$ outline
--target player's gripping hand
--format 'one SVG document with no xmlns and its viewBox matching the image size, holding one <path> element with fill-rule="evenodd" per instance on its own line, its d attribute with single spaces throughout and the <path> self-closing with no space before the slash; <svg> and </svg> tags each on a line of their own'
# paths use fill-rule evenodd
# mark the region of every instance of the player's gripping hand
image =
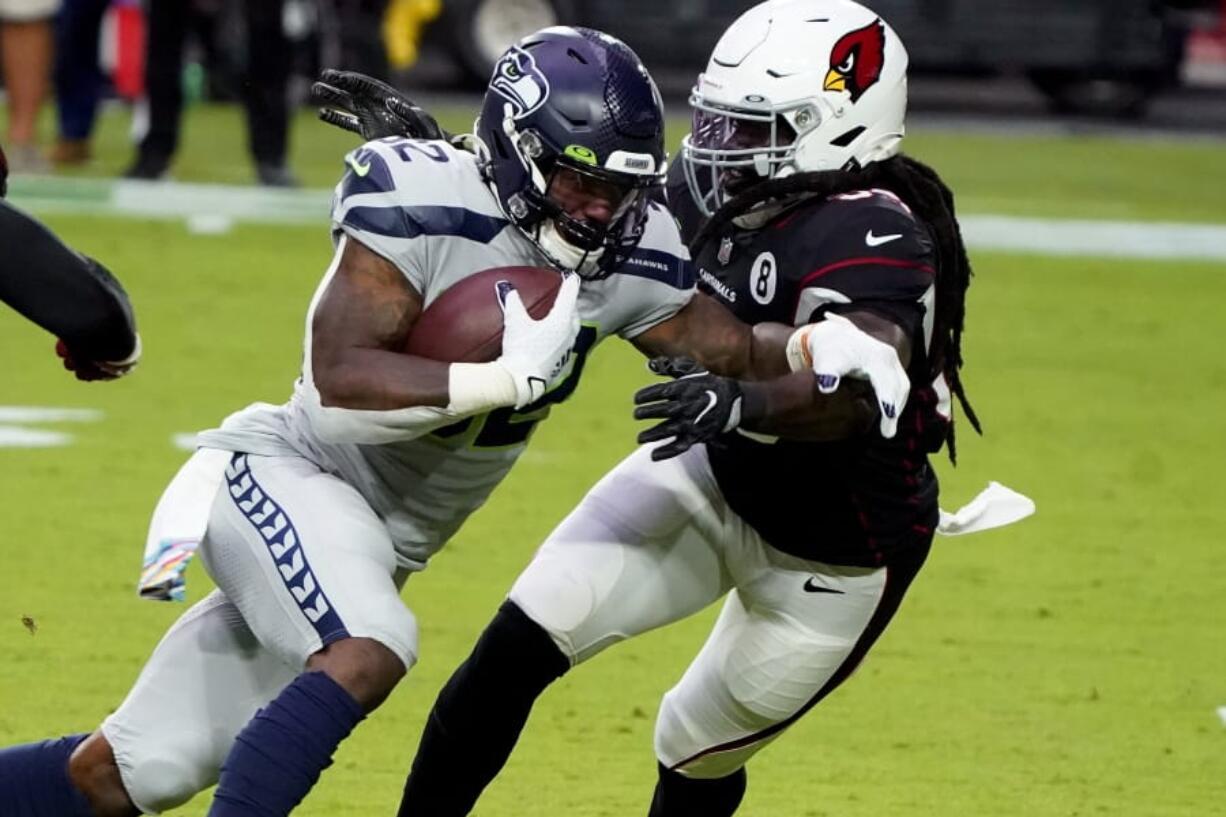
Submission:
<svg viewBox="0 0 1226 817">
<path fill-rule="evenodd" d="M 367 141 L 392 136 L 403 136 L 426 139 L 442 139 L 447 137 L 434 118 L 406 96 L 391 86 L 363 73 L 325 69 L 311 88 L 311 101 L 320 105 L 319 118 L 326 123 L 359 134 Z"/>
<path fill-rule="evenodd" d="M 510 374 L 515 384 L 516 396 L 515 408 L 522 408 L 541 398 L 566 372 L 580 326 L 579 316 L 576 308 L 580 285 L 579 275 L 567 274 L 558 290 L 551 310 L 543 319 L 535 320 L 528 314 L 518 293 L 509 282 L 499 281 L 497 294 L 504 313 L 504 324 L 501 355 L 496 361 Z"/>
<path fill-rule="evenodd" d="M 134 351 L 125 359 L 118 361 L 91 361 L 74 354 L 63 340 L 57 340 L 55 349 L 57 356 L 61 358 L 65 369 L 74 373 L 77 379 L 83 381 L 114 380 L 127 374 L 135 368 L 141 356 L 141 345 L 139 335 L 136 335 Z"/>
<path fill-rule="evenodd" d="M 823 321 L 802 327 L 790 337 L 787 347 L 789 364 L 795 372 L 809 367 L 815 372 L 819 391 L 827 395 L 835 391 L 843 377 L 867 379 L 872 386 L 880 411 L 880 434 L 887 439 L 896 435 L 898 418 L 909 397 L 910 381 L 894 347 L 865 332 L 843 316 L 827 312 Z"/>
<path fill-rule="evenodd" d="M 736 428 L 742 420 L 743 390 L 737 381 L 713 375 L 688 358 L 660 358 L 652 359 L 648 365 L 654 373 L 674 378 L 671 382 L 661 383 L 645 387 L 636 392 L 634 418 L 640 420 L 660 419 L 659 423 L 641 432 L 636 439 L 641 445 L 663 440 L 669 440 L 651 451 L 653 461 L 665 460 L 683 453 L 695 444 L 709 441 Z"/>
</svg>

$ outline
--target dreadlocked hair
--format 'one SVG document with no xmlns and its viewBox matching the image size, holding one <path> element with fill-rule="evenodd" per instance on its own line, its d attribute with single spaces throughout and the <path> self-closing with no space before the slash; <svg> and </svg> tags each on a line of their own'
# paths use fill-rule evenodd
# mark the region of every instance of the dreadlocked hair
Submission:
<svg viewBox="0 0 1226 817">
<path fill-rule="evenodd" d="M 976 432 L 982 434 L 981 425 L 967 397 L 960 375 L 963 360 L 961 346 L 965 312 L 965 294 L 973 274 L 955 214 L 953 193 L 932 168 L 904 154 L 851 170 L 808 172 L 758 183 L 728 200 L 706 223 L 691 242 L 690 251 L 694 258 L 714 236 L 721 234 L 734 219 L 767 200 L 785 201 L 796 198 L 822 197 L 871 188 L 882 188 L 894 193 L 929 227 L 936 248 L 936 310 L 929 360 L 931 378 L 942 374 Z M 954 426 L 951 420 L 946 433 L 946 443 L 951 462 L 957 462 Z"/>
</svg>

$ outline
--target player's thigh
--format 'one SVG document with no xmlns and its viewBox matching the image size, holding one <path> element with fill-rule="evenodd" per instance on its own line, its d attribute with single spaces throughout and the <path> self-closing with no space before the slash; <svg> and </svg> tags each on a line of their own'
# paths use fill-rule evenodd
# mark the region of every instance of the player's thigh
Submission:
<svg viewBox="0 0 1226 817">
<path fill-rule="evenodd" d="M 156 813 L 175 807 L 216 782 L 223 762 L 236 736 L 258 708 L 274 698 L 298 672 L 261 647 L 238 611 L 218 590 L 183 614 L 159 643 L 123 704 L 103 722 L 102 730 L 114 752 L 124 786 L 133 802 L 145 813 Z"/>
<path fill-rule="evenodd" d="M 217 584 L 239 609 L 258 640 L 288 663 L 301 669 L 308 658 L 326 645 L 350 637 L 370 638 L 389 648 L 409 669 L 417 658 L 417 629 L 415 619 L 399 598 L 393 545 L 383 523 L 353 487 L 302 458 L 235 454 L 226 470 L 225 481 L 215 500 L 201 549 L 203 561 Z"/>
<path fill-rule="evenodd" d="M 663 699 L 656 727 L 656 751 L 661 762 L 688 775 L 701 778 L 721 777 L 735 770 L 843 682 L 856 667 L 889 623 L 923 559 L 884 568 L 839 567 L 797 559 L 764 546 L 756 557 L 733 564 L 738 586 L 729 596 L 710 637 L 680 681 Z"/>
<path fill-rule="evenodd" d="M 641 448 L 609 472 L 585 497 L 576 509 L 552 532 L 515 583 L 509 596 L 528 616 L 545 629 L 574 664 L 584 660 L 613 643 L 692 614 L 718 599 L 731 585 L 720 554 L 724 515 L 703 447 L 697 447 L 683 455 L 663 462 L 651 462 L 648 449 Z"/>
</svg>

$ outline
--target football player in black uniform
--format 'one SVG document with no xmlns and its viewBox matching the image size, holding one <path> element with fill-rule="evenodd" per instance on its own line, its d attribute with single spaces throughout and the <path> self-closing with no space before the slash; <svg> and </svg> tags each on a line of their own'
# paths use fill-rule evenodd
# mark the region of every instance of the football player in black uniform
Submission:
<svg viewBox="0 0 1226 817">
<path fill-rule="evenodd" d="M 465 815 L 507 759 L 535 699 L 555 678 L 614 643 L 689 615 L 726 595 L 723 611 L 707 643 L 661 705 L 654 741 L 660 770 L 650 817 L 732 815 L 744 794 L 746 761 L 844 681 L 883 632 L 928 553 L 938 522 L 937 481 L 927 457 L 945 445 L 953 458 L 952 395 L 978 429 L 958 376 L 965 293 L 971 273 L 948 189 L 931 168 L 898 153 L 904 130 L 907 54 L 896 34 L 875 13 L 849 0 L 792 0 L 759 4 L 726 31 L 691 96 L 695 122 L 670 175 L 668 199 L 694 254 L 701 288 L 748 323 L 777 322 L 796 326 L 788 348 L 798 402 L 849 390 L 845 377 L 871 381 L 878 408 L 860 412 L 861 423 L 786 426 L 766 419 L 786 410 L 778 401 L 763 405 L 764 388 L 703 372 L 684 360 L 655 361 L 652 368 L 677 379 L 640 390 L 636 417 L 662 421 L 640 435 L 641 448 L 607 475 L 548 538 L 431 711 L 399 812 L 400 817 Z M 409 109 L 339 76 L 343 90 L 331 98 L 352 116 L 324 118 L 366 135 Z M 355 90 L 365 103 L 342 97 Z"/>
<path fill-rule="evenodd" d="M 110 380 L 128 373 L 140 357 L 140 347 L 130 303 L 123 288 L 100 263 L 69 248 L 39 222 L 2 199 L 7 191 L 7 163 L 0 149 L 0 246 L 4 246 L 4 259 L 0 263 L 0 300 L 57 337 L 56 352 L 79 380 Z"/>
</svg>

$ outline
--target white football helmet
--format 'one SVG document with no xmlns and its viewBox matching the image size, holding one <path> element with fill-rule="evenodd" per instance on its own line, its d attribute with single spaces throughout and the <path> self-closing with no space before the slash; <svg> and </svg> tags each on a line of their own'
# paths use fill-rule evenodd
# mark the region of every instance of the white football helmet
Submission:
<svg viewBox="0 0 1226 817">
<path fill-rule="evenodd" d="M 905 129 L 907 53 L 897 34 L 873 11 L 851 0 L 767 0 L 744 13 L 723 34 L 691 93 L 692 131 L 682 141 L 681 156 L 688 185 L 700 212 L 710 217 L 735 191 L 751 182 L 809 171 L 852 169 L 896 155 Z"/>
</svg>

